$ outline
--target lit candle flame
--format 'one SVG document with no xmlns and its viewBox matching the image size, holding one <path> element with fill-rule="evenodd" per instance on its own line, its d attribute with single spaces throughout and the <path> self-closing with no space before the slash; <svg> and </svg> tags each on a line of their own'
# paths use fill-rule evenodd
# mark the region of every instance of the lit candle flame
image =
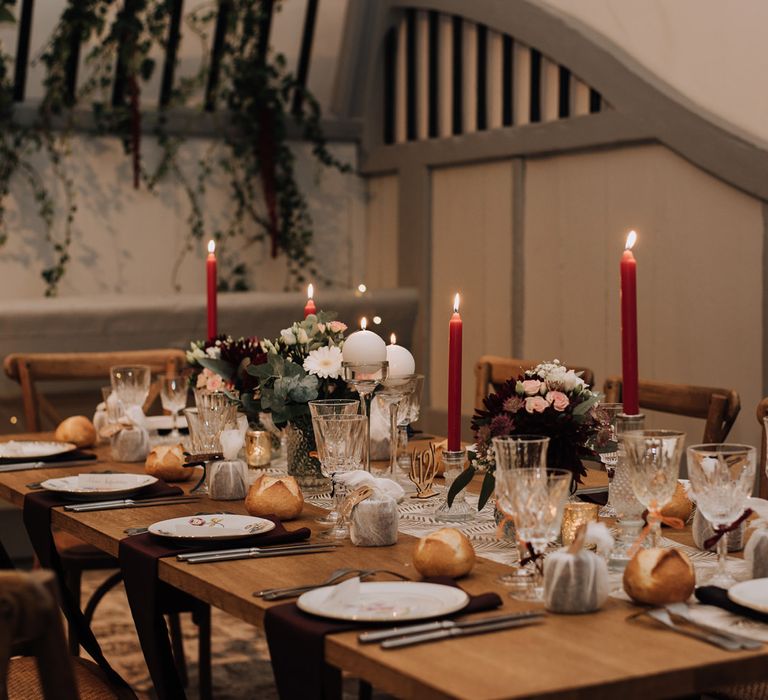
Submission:
<svg viewBox="0 0 768 700">
<path fill-rule="evenodd" d="M 460 300 L 460 296 L 457 292 L 454 299 L 454 313 L 458 313 L 459 309 Z"/>
<path fill-rule="evenodd" d="M 635 244 L 637 239 L 637 235 L 636 231 L 632 230 L 628 233 L 624 250 L 631 250 Z"/>
<path fill-rule="evenodd" d="M 395 345 L 396 343 L 396 337 L 395 333 L 391 333 L 390 340 L 392 345 Z"/>
<path fill-rule="evenodd" d="M 358 287 L 358 291 L 361 293 L 365 293 L 367 290 L 367 286 L 364 284 L 359 284 Z"/>
<path fill-rule="evenodd" d="M 366 330 L 367 326 L 367 319 L 366 317 L 362 317 L 360 321 L 360 327 L 362 330 Z"/>
<path fill-rule="evenodd" d="M 210 254 L 214 254 L 215 250 L 215 242 L 212 238 L 208 243 L 208 253 Z"/>
<path fill-rule="evenodd" d="M 313 298 L 313 293 L 314 291 L 313 284 L 309 283 L 307 290 L 307 296 L 308 300 L 314 299 Z"/>
</svg>

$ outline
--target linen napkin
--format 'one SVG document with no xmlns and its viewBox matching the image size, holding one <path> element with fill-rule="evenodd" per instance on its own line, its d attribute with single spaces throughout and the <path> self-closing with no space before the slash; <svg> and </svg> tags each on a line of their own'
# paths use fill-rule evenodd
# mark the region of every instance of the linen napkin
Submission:
<svg viewBox="0 0 768 700">
<path fill-rule="evenodd" d="M 206 604 L 158 580 L 158 559 L 179 554 L 235 547 L 265 546 L 306 540 L 312 532 L 306 527 L 289 532 L 275 516 L 262 516 L 277 524 L 273 530 L 244 539 L 197 542 L 192 544 L 159 538 L 147 533 L 128 537 L 120 541 L 118 558 L 130 607 L 146 663 L 159 698 L 163 700 L 167 698 L 185 698 L 185 693 L 177 672 L 163 614 L 168 612 L 204 608 Z"/>
<path fill-rule="evenodd" d="M 55 572 L 59 585 L 62 609 L 68 622 L 77 633 L 78 641 L 108 676 L 113 683 L 127 687 L 126 683 L 111 667 L 105 658 L 98 643 L 82 613 L 79 602 L 68 589 L 63 565 L 56 548 L 51 525 L 51 508 L 72 503 L 71 499 L 56 493 L 43 491 L 25 494 L 23 506 L 23 520 L 34 550 L 42 566 L 51 569 Z M 140 499 L 181 494 L 182 490 L 177 487 L 168 486 L 165 482 L 159 481 L 139 492 L 134 498 Z"/>
<path fill-rule="evenodd" d="M 266 611 L 264 625 L 279 697 L 284 700 L 299 698 L 303 700 L 334 700 L 341 697 L 341 670 L 325 663 L 325 652 L 324 643 L 326 635 L 356 629 L 366 625 L 354 622 L 338 621 L 320 618 L 302 612 L 295 602 L 272 606 Z M 466 606 L 453 615 L 459 615 L 493 609 L 502 606 L 502 599 L 495 593 L 487 593 L 471 597 Z M 454 580 L 446 577 L 425 578 L 426 582 L 457 586 Z"/>
<path fill-rule="evenodd" d="M 701 586 L 696 588 L 695 592 L 695 596 L 701 603 L 718 607 L 740 616 L 759 622 L 768 624 L 768 613 L 764 613 L 741 605 L 731 601 L 728 595 L 727 590 L 716 586 Z"/>
</svg>

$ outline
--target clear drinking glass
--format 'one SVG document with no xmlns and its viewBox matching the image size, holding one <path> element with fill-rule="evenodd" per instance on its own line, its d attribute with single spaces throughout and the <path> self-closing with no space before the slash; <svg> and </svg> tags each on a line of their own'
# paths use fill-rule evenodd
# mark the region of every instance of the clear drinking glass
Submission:
<svg viewBox="0 0 768 700">
<path fill-rule="evenodd" d="M 321 445 L 322 435 L 316 425 L 316 419 L 320 416 L 345 415 L 357 415 L 360 403 L 358 399 L 322 399 L 308 402 L 311 416 L 318 454 L 322 454 L 322 449 Z M 318 516 L 315 521 L 323 524 L 332 525 L 336 523 L 338 519 L 338 510 L 334 507 L 324 515 Z M 331 481 L 331 498 L 335 501 L 334 485 Z"/>
<path fill-rule="evenodd" d="M 136 406 L 142 407 L 148 396 L 151 382 L 151 368 L 146 365 L 137 365 L 133 366 L 115 366 L 110 368 L 111 385 L 118 399 L 125 408 Z"/>
<path fill-rule="evenodd" d="M 397 420 L 398 428 L 398 456 L 399 480 L 401 484 L 408 484 L 410 488 L 414 487 L 408 477 L 411 466 L 411 457 L 408 451 L 408 427 L 419 419 L 421 398 L 424 382 L 424 375 L 415 373 L 411 389 L 404 399 L 399 403 Z"/>
<path fill-rule="evenodd" d="M 543 556 L 549 543 L 555 540 L 559 533 L 565 504 L 569 497 L 571 474 L 564 470 L 545 470 L 537 467 L 497 471 L 496 478 L 497 493 L 502 509 L 513 515 L 518 538 L 531 547 L 538 557 Z M 544 591 L 541 560 L 535 563 L 533 574 L 533 584 L 524 594 L 510 593 L 514 597 L 543 602 Z"/>
<path fill-rule="evenodd" d="M 334 496 L 334 510 L 338 513 L 332 528 L 324 534 L 333 539 L 345 539 L 348 533 L 347 525 L 340 513 L 339 509 L 343 495 L 341 485 L 337 483 L 335 478 L 338 473 L 360 469 L 364 462 L 367 437 L 367 417 L 362 415 L 337 414 L 320 416 L 313 420 L 313 427 L 316 433 L 316 439 L 323 475 L 331 479 Z"/>
<path fill-rule="evenodd" d="M 368 424 L 366 444 L 365 469 L 370 472 L 370 402 L 376 388 L 388 377 L 388 361 L 383 361 L 372 363 L 359 363 L 343 362 L 342 365 L 345 382 L 359 394 L 362 415 L 368 417 Z"/>
<path fill-rule="evenodd" d="M 718 443 L 695 445 L 687 448 L 687 467 L 692 491 L 699 511 L 712 525 L 716 531 L 734 523 L 744 512 L 746 499 L 752 493 L 756 468 L 756 448 L 747 445 Z M 727 588 L 734 584 L 735 580 L 727 569 L 727 536 L 721 536 L 717 543 L 718 563 L 717 570 L 713 576 L 707 580 L 707 584 Z"/>
<path fill-rule="evenodd" d="M 406 375 L 401 377 L 387 377 L 382 383 L 377 396 L 389 407 L 390 423 L 390 462 L 388 470 L 384 475 L 392 479 L 396 479 L 397 473 L 398 445 L 398 422 L 400 407 L 408 395 L 414 391 L 416 382 L 416 375 Z"/>
<path fill-rule="evenodd" d="M 623 405 L 619 403 L 600 403 L 597 407 L 607 421 L 609 427 L 606 435 L 600 436 L 600 443 L 608 442 L 613 448 L 606 451 L 598 445 L 599 455 L 601 461 L 605 466 L 609 482 L 608 487 L 608 498 L 606 504 L 599 510 L 599 516 L 606 518 L 617 518 L 617 513 L 612 502 L 612 492 L 611 488 L 618 459 L 617 434 L 616 425 L 618 415 L 623 412 Z"/>
<path fill-rule="evenodd" d="M 497 485 L 500 473 L 516 469 L 529 469 L 533 468 L 546 469 L 547 450 L 551 439 L 545 436 L 529 435 L 494 437 L 492 441 L 495 457 Z M 518 560 L 510 564 L 514 568 L 511 573 L 503 574 L 498 577 L 499 582 L 519 592 L 527 591 L 533 583 L 533 571 L 529 568 L 521 566 L 519 562 L 528 554 L 526 545 L 516 535 L 515 539 L 518 552 Z M 502 518 L 513 517 L 513 513 L 506 511 L 497 503 Z"/>
<path fill-rule="evenodd" d="M 185 378 L 177 376 L 161 375 L 158 377 L 160 384 L 160 396 L 163 409 L 169 411 L 172 417 L 172 430 L 168 437 L 178 440 L 181 436 L 177 426 L 178 416 L 179 412 L 185 408 L 187 402 L 189 387 L 189 381 Z"/>
<path fill-rule="evenodd" d="M 227 408 L 219 411 L 206 411 L 199 408 L 184 408 L 184 414 L 186 418 L 189 432 L 190 451 L 201 460 L 204 472 L 201 481 L 193 490 L 197 493 L 208 493 L 208 487 L 204 480 L 207 462 L 220 459 L 221 447 L 220 437 L 223 430 L 236 428 L 236 411 L 235 406 L 230 404 Z"/>
<path fill-rule="evenodd" d="M 648 522 L 650 526 L 651 546 L 658 548 L 661 544 L 661 510 L 671 499 L 676 489 L 685 436 L 683 432 L 667 430 L 638 430 L 625 432 L 622 436 L 622 443 L 633 489 L 637 498 L 648 510 Z"/>
</svg>

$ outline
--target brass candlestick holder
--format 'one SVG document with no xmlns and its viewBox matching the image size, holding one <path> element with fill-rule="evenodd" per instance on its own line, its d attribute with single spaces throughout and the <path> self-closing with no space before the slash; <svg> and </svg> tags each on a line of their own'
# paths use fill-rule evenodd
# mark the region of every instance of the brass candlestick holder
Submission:
<svg viewBox="0 0 768 700">
<path fill-rule="evenodd" d="M 422 451 L 414 450 L 412 455 L 411 466 L 409 474 L 409 479 L 416 487 L 418 493 L 410 498 L 423 499 L 421 500 L 432 498 L 438 494 L 432 488 L 432 487 L 438 468 L 435 445 L 431 442 L 428 448 Z"/>
</svg>

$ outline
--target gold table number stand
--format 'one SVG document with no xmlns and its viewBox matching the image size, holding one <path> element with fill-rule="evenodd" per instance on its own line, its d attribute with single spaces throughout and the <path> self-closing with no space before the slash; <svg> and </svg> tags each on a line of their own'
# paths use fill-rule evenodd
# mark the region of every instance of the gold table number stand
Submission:
<svg viewBox="0 0 768 700">
<path fill-rule="evenodd" d="M 417 493 L 411 498 L 426 499 L 439 495 L 432 488 L 433 482 L 436 475 L 438 466 L 435 445 L 431 442 L 429 447 L 422 451 L 414 450 L 412 455 L 411 466 L 409 477 L 410 481 L 416 485 Z"/>
</svg>

